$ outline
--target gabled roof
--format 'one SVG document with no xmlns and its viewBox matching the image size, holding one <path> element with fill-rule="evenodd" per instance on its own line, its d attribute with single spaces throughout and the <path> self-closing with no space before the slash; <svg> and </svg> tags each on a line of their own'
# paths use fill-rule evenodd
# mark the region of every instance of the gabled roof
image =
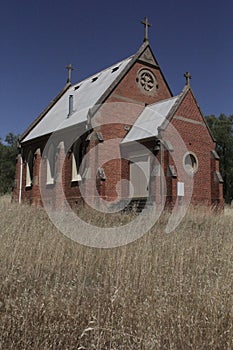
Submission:
<svg viewBox="0 0 233 350">
<path fill-rule="evenodd" d="M 109 87 L 116 79 L 132 59 L 132 56 L 84 80 L 73 86 L 63 89 L 63 94 L 60 94 L 58 99 L 55 99 L 55 101 L 50 108 L 47 108 L 37 120 L 37 123 L 32 124 L 32 128 L 28 132 L 23 138 L 23 142 L 25 142 L 40 136 L 45 135 L 64 128 L 86 121 L 87 119 L 88 110 L 94 106 Z M 69 96 L 73 95 L 73 112 L 69 117 Z"/>
<path fill-rule="evenodd" d="M 121 143 L 124 144 L 130 142 L 146 139 L 153 137 L 157 137 L 159 133 L 159 129 L 166 119 L 170 112 L 177 103 L 180 97 L 180 95 L 147 106 L 142 112 L 139 116 L 130 130 Z"/>
<path fill-rule="evenodd" d="M 88 113 L 90 110 L 92 115 L 94 114 L 133 65 L 138 60 L 144 60 L 151 59 L 153 65 L 157 65 L 157 62 L 151 50 L 148 42 L 144 42 L 136 54 L 122 61 L 117 63 L 106 69 L 72 86 L 68 83 L 57 96 L 49 105 L 36 119 L 23 134 L 20 138 L 20 142 L 25 142 L 44 135 L 75 125 L 82 123 L 87 121 Z M 73 113 L 69 116 L 69 96 L 73 94 Z M 171 92 L 165 78 L 165 82 L 170 92 Z"/>
<path fill-rule="evenodd" d="M 152 137 L 158 137 L 161 130 L 165 130 L 171 121 L 177 110 L 181 104 L 188 92 L 190 91 L 193 97 L 198 108 L 209 133 L 214 142 L 215 141 L 212 134 L 198 105 L 194 95 L 190 86 L 186 84 L 181 93 L 174 97 L 164 100 L 155 103 L 147 106 L 141 113 L 130 130 L 121 143 L 124 144 L 136 141 L 139 141 L 151 138 Z"/>
</svg>

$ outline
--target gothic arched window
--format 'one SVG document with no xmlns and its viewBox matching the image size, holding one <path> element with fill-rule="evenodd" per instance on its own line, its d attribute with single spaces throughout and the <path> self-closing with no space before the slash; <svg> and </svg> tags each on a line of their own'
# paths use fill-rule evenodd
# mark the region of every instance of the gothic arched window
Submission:
<svg viewBox="0 0 233 350">
<path fill-rule="evenodd" d="M 49 147 L 47 158 L 47 176 L 46 181 L 47 185 L 52 184 L 54 184 L 55 165 L 55 148 L 53 144 L 52 143 Z"/>
<path fill-rule="evenodd" d="M 73 147 L 72 158 L 72 181 L 81 181 L 82 179 L 81 172 L 82 174 L 81 167 L 83 151 L 83 148 L 82 141 L 83 140 L 79 139 L 74 143 Z"/>
<path fill-rule="evenodd" d="M 26 187 L 31 187 L 33 178 L 33 173 L 34 157 L 32 151 L 30 150 L 27 157 L 26 164 Z"/>
</svg>

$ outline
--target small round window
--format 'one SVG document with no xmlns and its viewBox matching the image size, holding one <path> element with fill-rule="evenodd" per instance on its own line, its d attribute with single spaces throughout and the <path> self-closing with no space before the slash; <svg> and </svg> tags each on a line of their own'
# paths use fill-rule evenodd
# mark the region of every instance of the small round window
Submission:
<svg viewBox="0 0 233 350">
<path fill-rule="evenodd" d="M 189 174 L 194 174 L 198 169 L 198 161 L 196 155 L 192 153 L 187 153 L 184 157 L 184 167 L 185 171 Z"/>
<path fill-rule="evenodd" d="M 142 69 L 138 74 L 136 80 L 138 83 L 139 88 L 145 93 L 150 94 L 154 92 L 158 87 L 158 85 L 155 77 L 153 73 L 150 71 L 146 69 Z"/>
</svg>

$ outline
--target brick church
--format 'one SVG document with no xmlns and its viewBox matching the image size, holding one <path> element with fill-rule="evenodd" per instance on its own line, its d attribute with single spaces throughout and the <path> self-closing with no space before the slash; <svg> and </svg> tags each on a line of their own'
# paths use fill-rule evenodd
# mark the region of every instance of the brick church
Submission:
<svg viewBox="0 0 233 350">
<path fill-rule="evenodd" d="M 182 205 L 187 199 L 190 203 L 211 206 L 223 206 L 222 178 L 219 169 L 219 158 L 215 150 L 215 141 L 206 123 L 190 85 L 191 74 L 185 73 L 185 85 L 180 94 L 174 97 L 147 39 L 149 22 L 146 17 L 143 22 L 144 26 L 144 42 L 135 54 L 76 84 L 71 83 L 71 65 L 68 66 L 68 79 L 64 87 L 41 114 L 36 118 L 19 139 L 19 153 L 17 158 L 15 187 L 12 195 L 16 201 L 39 205 L 49 203 L 55 207 L 61 205 L 64 199 L 72 206 L 95 203 L 105 203 L 106 206 L 123 208 L 133 202 L 137 204 L 147 200 L 162 203 L 167 206 Z"/>
</svg>

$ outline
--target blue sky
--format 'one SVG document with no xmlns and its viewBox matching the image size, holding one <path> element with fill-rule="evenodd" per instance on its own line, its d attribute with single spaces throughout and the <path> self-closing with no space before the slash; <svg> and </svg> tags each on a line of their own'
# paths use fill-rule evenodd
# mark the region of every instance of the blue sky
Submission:
<svg viewBox="0 0 233 350">
<path fill-rule="evenodd" d="M 155 0 L 134 1 L 54 0 L 2 0 L 0 11 L 0 75 L 0 136 L 3 140 L 8 132 L 21 134 L 63 87 L 67 78 L 66 65 L 70 63 L 75 67 L 72 76 L 72 82 L 74 83 L 135 53 L 142 43 L 144 30 L 140 22 L 146 15 L 152 25 L 149 31 L 149 38 L 152 49 L 174 94 L 179 94 L 185 83 L 183 73 L 190 70 L 192 77 L 192 88 L 204 115 L 225 113 L 227 115 L 233 114 L 233 0 L 224 0 L 217 2 L 206 0 Z"/>
</svg>

